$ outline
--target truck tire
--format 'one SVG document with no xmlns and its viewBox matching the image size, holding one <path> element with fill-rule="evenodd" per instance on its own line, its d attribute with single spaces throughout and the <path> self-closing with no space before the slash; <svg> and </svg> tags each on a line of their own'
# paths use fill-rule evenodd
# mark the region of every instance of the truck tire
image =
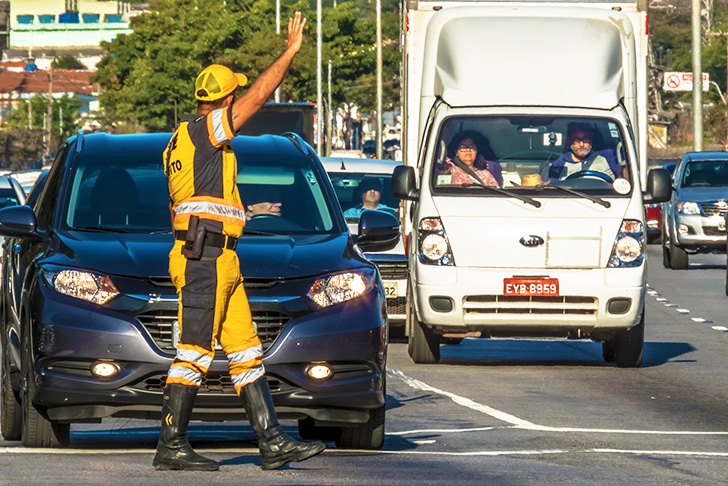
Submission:
<svg viewBox="0 0 728 486">
<path fill-rule="evenodd" d="M 383 445 L 384 439 L 386 408 L 386 404 L 380 407 L 370 411 L 370 416 L 368 421 L 363 424 L 358 424 L 354 427 L 343 427 L 341 435 L 339 439 L 335 441 L 337 448 L 368 450 L 380 450 Z"/>
<path fill-rule="evenodd" d="M 435 364 L 439 362 L 440 358 L 440 337 L 434 333 L 427 327 L 417 320 L 416 314 L 412 298 L 411 288 L 407 296 L 407 326 L 409 331 L 408 340 L 408 353 L 413 361 L 418 364 Z"/>
<path fill-rule="evenodd" d="M 68 446 L 70 439 L 70 424 L 62 424 L 48 419 L 43 411 L 38 409 L 30 400 L 30 388 L 34 381 L 29 345 L 26 338 L 23 348 L 22 370 L 24 378 L 21 393 L 22 419 L 21 432 L 21 441 L 25 447 L 51 448 Z"/>
<path fill-rule="evenodd" d="M 629 329 L 618 332 L 614 339 L 614 361 L 619 368 L 631 368 L 640 367 L 643 361 L 644 339 L 644 313 L 638 324 Z"/>
<path fill-rule="evenodd" d="M 682 249 L 676 246 L 670 241 L 670 247 L 669 251 L 670 257 L 670 264 L 672 269 L 688 269 L 688 254 Z"/>
<path fill-rule="evenodd" d="M 18 395 L 13 391 L 10 376 L 10 363 L 7 348 L 3 346 L 2 357 L 2 368 L 1 373 L 2 375 L 0 405 L 1 409 L 0 424 L 0 433 L 6 441 L 16 441 L 21 439 L 21 432 L 22 412 Z"/>
</svg>

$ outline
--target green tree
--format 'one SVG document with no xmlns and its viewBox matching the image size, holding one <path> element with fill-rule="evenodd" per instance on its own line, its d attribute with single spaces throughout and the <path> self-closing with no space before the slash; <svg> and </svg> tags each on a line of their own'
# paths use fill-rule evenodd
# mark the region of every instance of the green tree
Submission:
<svg viewBox="0 0 728 486">
<path fill-rule="evenodd" d="M 21 103 L 8 114 L 4 126 L 10 133 L 40 133 L 43 140 L 47 133 L 48 94 L 39 94 Z M 54 152 L 68 137 L 76 133 L 81 126 L 82 122 L 79 111 L 81 106 L 81 101 L 74 95 L 65 94 L 59 98 L 54 98 L 52 106 L 52 120 L 50 146 Z M 32 156 L 27 159 L 28 161 L 41 160 L 43 156 L 43 144 L 39 146 L 33 145 Z"/>
<path fill-rule="evenodd" d="M 55 57 L 51 64 L 54 69 L 72 69 L 83 70 L 87 67 L 82 63 L 75 57 L 69 54 L 68 54 Z"/>
<path fill-rule="evenodd" d="M 92 79 L 103 87 L 100 99 L 108 125 L 118 128 L 121 124 L 149 131 L 172 130 L 181 115 L 194 112 L 196 107 L 192 92 L 195 77 L 203 67 L 211 63 L 221 63 L 246 73 L 252 81 L 265 69 L 284 48 L 287 29 L 287 20 L 295 10 L 302 10 L 308 19 L 307 40 L 292 66 L 281 87 L 281 100 L 310 101 L 316 98 L 316 14 L 305 0 L 285 1 L 281 7 L 281 34 L 275 35 L 275 0 L 228 0 L 224 2 L 203 2 L 192 0 L 152 0 L 150 4 L 151 12 L 131 19 L 132 33 L 101 44 L 107 53 L 98 65 L 98 74 Z M 334 105 L 355 104 L 367 111 L 375 106 L 375 27 L 374 5 L 364 0 L 356 0 L 324 8 L 322 18 L 322 62 L 332 61 L 333 81 L 332 96 Z M 398 104 L 399 93 L 398 12 L 394 10 L 381 15 L 386 47 L 383 52 L 385 97 L 384 106 Z M 394 0 L 389 0 L 392 7 L 397 5 Z"/>
</svg>

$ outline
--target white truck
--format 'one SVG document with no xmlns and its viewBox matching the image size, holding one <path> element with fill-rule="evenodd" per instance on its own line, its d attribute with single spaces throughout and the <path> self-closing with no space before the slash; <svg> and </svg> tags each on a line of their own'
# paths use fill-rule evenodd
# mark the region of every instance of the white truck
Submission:
<svg viewBox="0 0 728 486">
<path fill-rule="evenodd" d="M 646 141 L 647 79 L 647 17 L 644 3 L 610 2 L 413 1 L 406 2 L 404 21 L 404 165 L 394 172 L 393 193 L 406 201 L 402 216 L 410 270 L 406 328 L 410 355 L 416 363 L 438 363 L 441 343 L 468 337 L 541 337 L 601 341 L 604 359 L 621 367 L 639 367 L 643 361 L 646 277 L 644 204 L 669 199 L 670 175 L 660 168 L 647 173 Z M 572 145 L 591 145 L 591 154 L 582 164 L 570 159 Z M 462 152 L 474 149 L 480 157 L 473 165 L 463 163 Z M 485 170 L 498 184 L 480 177 Z"/>
</svg>

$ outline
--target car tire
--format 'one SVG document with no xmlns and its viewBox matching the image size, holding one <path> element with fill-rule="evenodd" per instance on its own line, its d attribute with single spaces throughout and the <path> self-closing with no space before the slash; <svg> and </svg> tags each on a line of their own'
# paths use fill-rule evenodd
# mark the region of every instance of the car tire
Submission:
<svg viewBox="0 0 728 486">
<path fill-rule="evenodd" d="M 670 253 L 667 245 L 669 244 L 669 239 L 665 232 L 664 228 L 663 228 L 661 240 L 662 246 L 663 266 L 667 269 L 671 269 Z"/>
<path fill-rule="evenodd" d="M 370 416 L 368 422 L 352 427 L 343 427 L 341 435 L 339 439 L 335 441 L 337 447 L 347 449 L 370 450 L 379 450 L 383 447 L 384 440 L 386 409 L 386 404 L 380 407 L 370 411 Z"/>
<path fill-rule="evenodd" d="M 670 241 L 670 248 L 669 252 L 670 256 L 670 264 L 672 269 L 688 269 L 688 254 L 683 249 L 676 246 Z"/>
<path fill-rule="evenodd" d="M 409 331 L 408 336 L 408 352 L 412 360 L 418 364 L 435 364 L 439 362 L 440 358 L 440 337 L 417 319 L 413 301 L 413 293 L 411 288 L 407 295 L 407 327 Z"/>
<path fill-rule="evenodd" d="M 614 361 L 619 368 L 636 368 L 641 366 L 643 361 L 644 347 L 644 313 L 638 324 L 629 329 L 623 330 L 617 333 L 614 340 Z"/>
<path fill-rule="evenodd" d="M 29 345 L 25 339 L 23 354 L 22 367 L 24 382 L 21 391 L 22 422 L 21 427 L 21 441 L 25 447 L 51 448 L 68 446 L 70 439 L 70 424 L 62 424 L 48 419 L 43 410 L 38 409 L 30 400 L 30 388 L 34 381 Z"/>
<path fill-rule="evenodd" d="M 1 373 L 2 375 L 0 405 L 1 409 L 0 422 L 0 433 L 6 441 L 15 441 L 20 440 L 21 435 L 22 410 L 18 394 L 12 389 L 11 378 L 10 363 L 6 345 L 3 347 L 2 354 Z"/>
</svg>

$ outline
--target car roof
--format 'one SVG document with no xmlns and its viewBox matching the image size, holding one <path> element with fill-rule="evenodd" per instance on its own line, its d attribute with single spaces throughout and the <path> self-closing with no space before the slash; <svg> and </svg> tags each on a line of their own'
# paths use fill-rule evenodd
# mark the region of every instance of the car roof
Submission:
<svg viewBox="0 0 728 486">
<path fill-rule="evenodd" d="M 347 157 L 321 157 L 321 160 L 327 172 L 350 172 L 376 174 L 391 174 L 396 166 L 401 166 L 403 162 L 386 159 L 345 158 Z"/>
<path fill-rule="evenodd" d="M 716 151 L 703 151 L 701 152 L 688 152 L 684 155 L 683 160 L 689 161 L 696 160 L 728 160 L 728 152 Z"/>
</svg>

